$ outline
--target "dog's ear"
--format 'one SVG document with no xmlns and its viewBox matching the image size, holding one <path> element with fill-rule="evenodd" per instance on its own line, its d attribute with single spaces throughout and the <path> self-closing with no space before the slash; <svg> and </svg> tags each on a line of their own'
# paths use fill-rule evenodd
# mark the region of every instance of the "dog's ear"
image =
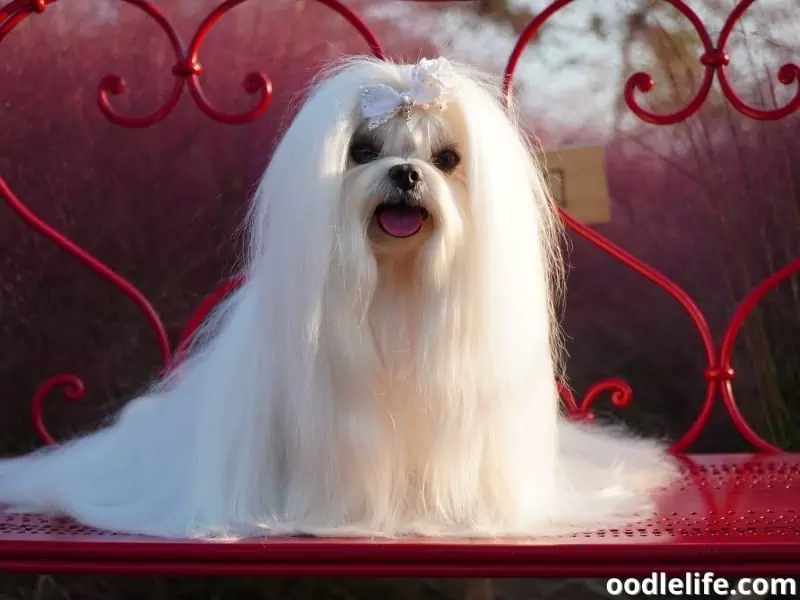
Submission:
<svg viewBox="0 0 800 600">
<path fill-rule="evenodd" d="M 275 149 L 253 200 L 250 217 L 251 261 L 258 261 L 271 240 L 289 235 L 294 240 L 306 240 L 308 245 L 319 247 L 325 244 L 326 226 L 337 209 L 341 194 L 349 144 L 355 126 L 353 117 L 356 95 L 350 92 L 352 101 L 348 102 L 348 90 L 334 81 L 321 81 L 309 95 Z"/>
<path fill-rule="evenodd" d="M 364 82 L 381 78 L 387 67 L 374 60 L 349 59 L 344 63 L 335 65 L 318 78 L 274 152 L 253 201 L 249 224 L 250 238 L 248 278 L 262 288 L 261 296 L 269 299 L 270 307 L 265 307 L 272 325 L 272 347 L 279 346 L 285 355 L 285 362 L 299 371 L 285 377 L 309 378 L 303 373 L 317 346 L 325 285 L 329 278 L 336 238 L 341 233 L 337 225 L 344 198 L 343 191 L 349 146 L 354 133 L 363 120 L 359 108 L 359 89 Z"/>
<path fill-rule="evenodd" d="M 476 277 L 481 283 L 482 302 L 490 328 L 485 332 L 490 345 L 498 350 L 490 359 L 500 371 L 515 379 L 530 368 L 532 357 L 555 356 L 555 322 L 542 316 L 552 314 L 553 292 L 552 286 L 557 248 L 552 204 L 526 138 L 495 87 L 467 72 L 460 82 L 458 95 L 454 107 L 462 114 L 468 147 L 465 153 L 470 215 L 475 241 L 482 248 L 476 255 Z"/>
<path fill-rule="evenodd" d="M 272 307 L 276 315 L 288 312 L 280 318 L 288 327 L 300 325 L 288 318 L 289 314 L 310 313 L 319 307 L 299 306 L 303 301 L 319 303 L 329 266 L 330 255 L 334 239 L 336 216 L 339 211 L 350 140 L 358 123 L 357 115 L 359 81 L 364 77 L 363 68 L 353 66 L 318 79 L 275 149 L 253 200 L 248 225 L 250 235 L 248 269 L 250 278 L 282 290 L 276 297 L 294 305 Z M 286 335 L 299 335 L 297 331 Z"/>
</svg>

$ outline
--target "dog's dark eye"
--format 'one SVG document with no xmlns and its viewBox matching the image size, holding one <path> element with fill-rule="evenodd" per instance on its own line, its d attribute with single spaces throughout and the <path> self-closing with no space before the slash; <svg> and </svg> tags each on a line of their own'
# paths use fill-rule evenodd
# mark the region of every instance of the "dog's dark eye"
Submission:
<svg viewBox="0 0 800 600">
<path fill-rule="evenodd" d="M 448 148 L 440 151 L 433 156 L 433 163 L 437 168 L 446 173 L 453 171 L 457 167 L 461 160 L 460 155 L 453 149 Z"/>
<path fill-rule="evenodd" d="M 355 142 L 350 149 L 350 156 L 353 161 L 358 164 L 365 164 L 374 160 L 380 156 L 380 150 L 370 141 L 362 141 L 360 142 Z"/>
</svg>

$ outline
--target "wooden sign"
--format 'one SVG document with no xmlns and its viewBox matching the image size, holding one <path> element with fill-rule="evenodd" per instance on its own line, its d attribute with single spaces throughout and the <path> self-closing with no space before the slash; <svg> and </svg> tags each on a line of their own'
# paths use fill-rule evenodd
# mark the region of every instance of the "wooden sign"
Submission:
<svg viewBox="0 0 800 600">
<path fill-rule="evenodd" d="M 546 150 L 539 160 L 545 171 L 545 179 L 556 202 L 582 223 L 589 225 L 610 222 L 610 201 L 606 174 L 604 150 L 600 145 Z"/>
</svg>

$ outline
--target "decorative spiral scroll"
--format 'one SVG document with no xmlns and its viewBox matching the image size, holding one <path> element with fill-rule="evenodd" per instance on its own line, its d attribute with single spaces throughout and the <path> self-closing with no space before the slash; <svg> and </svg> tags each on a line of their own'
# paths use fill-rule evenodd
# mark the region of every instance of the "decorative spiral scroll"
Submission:
<svg viewBox="0 0 800 600">
<path fill-rule="evenodd" d="M 62 250 L 89 268 L 132 300 L 148 322 L 155 335 L 163 366 L 168 365 L 170 360 L 170 348 L 167 334 L 159 315 L 140 291 L 135 288 L 132 284 L 44 222 L 25 206 L 10 189 L 4 180 L 0 176 L 0 195 L 15 213 L 33 230 L 56 245 Z M 41 419 L 41 407 L 45 397 L 56 387 L 67 386 L 67 397 L 75 401 L 80 400 L 83 396 L 83 382 L 75 375 L 61 375 L 47 381 L 38 388 L 33 399 L 33 414 L 37 432 L 44 443 L 52 443 L 52 438 L 45 429 Z"/>
<path fill-rule="evenodd" d="M 141 117 L 127 117 L 120 114 L 112 107 L 109 101 L 109 95 L 121 95 L 126 89 L 124 81 L 119 76 L 111 74 L 103 78 L 98 87 L 98 103 L 101 110 L 108 119 L 116 124 L 126 127 L 133 128 L 147 127 L 162 120 L 168 116 L 179 102 L 183 91 L 185 74 L 173 70 L 174 80 L 173 86 L 167 99 L 162 105 L 149 115 Z M 154 20 L 168 38 L 176 58 L 176 64 L 180 64 L 185 56 L 184 44 L 176 31 L 162 11 L 155 5 L 145 0 L 121 0 L 142 11 Z"/>
<path fill-rule="evenodd" d="M 700 38 L 704 51 L 699 60 L 705 68 L 702 81 L 695 95 L 685 107 L 671 114 L 659 115 L 647 111 L 637 103 L 635 92 L 647 93 L 653 89 L 654 83 L 650 75 L 639 71 L 630 76 L 625 85 L 624 98 L 627 105 L 636 116 L 646 122 L 658 125 L 668 125 L 683 121 L 697 112 L 708 98 L 716 71 L 723 94 L 737 111 L 755 120 L 777 120 L 787 116 L 800 108 L 800 67 L 792 63 L 785 64 L 778 71 L 778 81 L 787 86 L 797 82 L 797 91 L 793 99 L 783 107 L 772 110 L 761 110 L 748 106 L 739 98 L 731 87 L 724 69 L 730 63 L 725 48 L 735 25 L 755 0 L 742 0 L 728 17 L 720 33 L 716 48 L 705 26 L 696 13 L 681 0 L 665 0 L 687 17 Z M 549 5 L 534 17 L 521 34 L 509 58 L 505 71 L 504 93 L 510 94 L 514 73 L 525 49 L 551 16 L 574 0 L 557 0 Z"/>
<path fill-rule="evenodd" d="M 612 378 L 598 382 L 591 386 L 583 398 L 579 406 L 576 401 L 573 392 L 563 384 L 559 384 L 558 389 L 560 397 L 567 408 L 567 414 L 570 419 L 578 421 L 589 421 L 594 419 L 595 415 L 591 411 L 591 407 L 602 394 L 611 392 L 611 403 L 618 408 L 625 408 L 630 404 L 633 398 L 633 391 L 629 384 L 622 379 Z"/>
<path fill-rule="evenodd" d="M 719 67 L 727 65 L 727 56 L 723 53 L 728 39 L 735 25 L 755 0 L 742 0 L 735 8 L 726 21 L 719 35 L 719 41 L 715 53 L 725 60 L 724 64 L 716 64 L 709 67 L 716 70 L 719 82 L 724 95 L 737 111 L 753 119 L 760 120 L 776 120 L 786 117 L 800 108 L 800 69 L 795 63 L 788 63 L 781 66 L 778 72 L 778 81 L 787 87 L 795 82 L 797 90 L 794 96 L 785 106 L 772 110 L 764 110 L 756 109 L 747 105 L 739 98 L 731 87 L 724 69 Z M 705 54 L 709 55 L 708 48 Z"/>
<path fill-rule="evenodd" d="M 146 0 L 121 0 L 136 7 L 152 18 L 169 39 L 176 61 L 171 71 L 174 81 L 172 88 L 165 102 L 151 114 L 141 117 L 133 117 L 121 115 L 109 103 L 109 94 L 118 95 L 125 91 L 125 83 L 118 75 L 108 75 L 101 80 L 98 89 L 98 102 L 101 110 L 108 119 L 121 126 L 131 128 L 148 127 L 166 118 L 176 107 L 183 93 L 185 84 L 188 79 L 190 94 L 199 108 L 212 119 L 229 124 L 242 124 L 255 120 L 264 112 L 270 103 L 272 92 L 272 85 L 263 73 L 251 73 L 244 79 L 244 87 L 248 94 L 259 94 L 260 98 L 255 107 L 245 113 L 237 114 L 228 114 L 214 107 L 206 98 L 199 80 L 202 68 L 198 60 L 200 46 L 215 23 L 227 12 L 245 0 L 229 0 L 218 7 L 202 22 L 193 39 L 188 53 L 180 36 L 159 8 Z"/>
<path fill-rule="evenodd" d="M 125 83 L 119 76 L 111 74 L 102 79 L 98 87 L 98 105 L 105 116 L 111 121 L 123 127 L 134 128 L 148 127 L 166 118 L 179 102 L 187 79 L 190 94 L 199 108 L 210 118 L 228 124 L 240 124 L 255 120 L 268 108 L 272 93 L 271 84 L 264 73 L 250 73 L 244 79 L 244 89 L 251 94 L 259 94 L 260 98 L 255 107 L 246 112 L 238 114 L 225 113 L 213 106 L 206 97 L 198 79 L 202 69 L 198 61 L 200 47 L 213 26 L 227 12 L 246 0 L 227 0 L 207 16 L 198 28 L 187 51 L 180 36 L 164 14 L 157 6 L 145 0 L 121 0 L 141 10 L 153 19 L 168 38 L 176 59 L 172 72 L 174 83 L 168 98 L 161 106 L 148 115 L 135 117 L 121 115 L 111 104 L 110 97 L 125 92 Z M 159 315 L 141 292 L 125 279 L 34 215 L 13 193 L 0 177 L 0 195 L 30 228 L 91 269 L 134 301 L 155 333 L 162 361 L 162 372 L 167 370 L 173 362 L 168 336 Z M 66 397 L 74 402 L 83 399 L 84 385 L 79 376 L 68 374 L 47 379 L 36 391 L 32 401 L 32 414 L 36 431 L 43 444 L 55 444 L 54 439 L 47 431 L 42 418 L 43 403 L 50 393 L 58 388 L 63 389 Z M 44 12 L 47 6 L 58 0 L 14 0 L 0 10 L 0 41 L 30 14 Z M 337 0 L 316 0 L 341 15 L 357 30 L 378 58 L 384 58 L 384 53 L 378 41 L 360 17 Z M 180 359 L 189 336 L 218 301 L 239 283 L 235 282 L 228 289 L 203 305 L 201 312 L 189 325 L 176 353 L 176 360 Z"/>
<path fill-rule="evenodd" d="M 653 283 L 673 297 L 688 314 L 700 336 L 708 365 L 707 372 L 708 383 L 705 397 L 697 416 L 688 430 L 673 446 L 673 451 L 682 452 L 692 445 L 698 438 L 711 415 L 720 380 L 712 375 L 720 371 L 716 366 L 716 352 L 710 328 L 702 312 L 689 295 L 674 282 L 658 271 L 642 262 L 629 253 L 606 238 L 578 221 L 564 210 L 559 208 L 561 217 L 569 228 L 583 238 L 632 270 Z"/>
<path fill-rule="evenodd" d="M 660 272 L 643 263 L 617 245 L 579 222 L 559 207 L 560 214 L 566 225 L 577 234 L 665 291 L 677 301 L 690 317 L 701 338 L 707 361 L 705 376 L 707 382 L 705 399 L 696 418 L 688 430 L 672 447 L 673 452 L 684 452 L 698 439 L 709 419 L 717 396 L 721 391 L 724 404 L 735 426 L 746 440 L 761 451 L 772 452 L 780 450 L 762 439 L 745 421 L 734 402 L 730 384 L 734 373 L 725 354 L 718 354 L 706 319 L 696 304 L 686 292 Z M 636 102 L 634 95 L 636 88 L 645 93 L 653 87 L 652 77 L 645 73 L 636 73 L 628 79 L 625 89 L 625 100 L 630 109 L 643 121 L 657 125 L 669 125 L 686 119 L 698 111 L 707 98 L 712 84 L 715 70 L 719 73 L 720 84 L 725 96 L 735 108 L 747 116 L 760 120 L 776 120 L 784 117 L 800 108 L 800 84 L 795 98 L 782 108 L 771 111 L 756 110 L 744 104 L 735 94 L 729 85 L 722 67 L 727 66 L 729 60 L 723 49 L 735 24 L 754 0 L 742 0 L 728 18 L 720 34 L 718 48 L 713 47 L 710 36 L 699 17 L 681 0 L 665 0 L 687 17 L 699 35 L 705 50 L 700 60 L 705 67 L 704 78 L 696 95 L 685 108 L 671 115 L 655 115 L 644 110 Z M 510 98 L 514 74 L 525 48 L 541 29 L 547 20 L 574 0 L 556 0 L 535 16 L 522 32 L 507 62 L 504 79 L 504 94 Z M 795 81 L 800 83 L 800 71 L 795 64 L 786 64 L 779 70 L 779 79 L 785 86 Z M 780 272 L 762 284 L 773 287 L 792 273 L 786 274 L 780 279 Z M 758 296 L 759 286 L 748 298 L 754 298 L 750 310 L 765 292 Z M 569 407 L 575 406 L 574 399 L 564 398 Z M 730 329 L 726 338 L 731 336 Z M 737 321 L 735 317 L 732 328 Z"/>
<path fill-rule="evenodd" d="M 187 59 L 179 62 L 173 70 L 176 75 L 188 77 L 188 84 L 190 93 L 195 102 L 205 114 L 214 120 L 228 124 L 241 124 L 249 122 L 259 117 L 269 106 L 272 95 L 272 85 L 265 73 L 257 72 L 249 73 L 243 81 L 243 87 L 248 94 L 252 95 L 259 94 L 259 100 L 253 108 L 245 112 L 237 114 L 227 114 L 214 107 L 206 97 L 199 81 L 199 76 L 202 71 L 198 58 L 201 45 L 216 22 L 230 10 L 247 0 L 227 0 L 220 5 L 206 17 L 198 29 L 190 45 Z"/>
<path fill-rule="evenodd" d="M 624 90 L 625 102 L 634 114 L 644 121 L 660 125 L 673 124 L 684 120 L 699 110 L 706 100 L 711 89 L 715 70 L 727 65 L 729 60 L 724 51 L 715 49 L 709 34 L 699 17 L 681 0 L 666 0 L 688 18 L 701 40 L 705 51 L 700 60 L 705 67 L 703 79 L 694 97 L 684 108 L 672 114 L 666 115 L 656 115 L 645 110 L 636 101 L 635 94 L 636 90 L 646 93 L 652 90 L 654 84 L 652 78 L 647 73 L 639 72 L 632 75 L 626 83 Z"/>
<path fill-rule="evenodd" d="M 40 440 L 47 445 L 56 445 L 56 442 L 46 428 L 43 421 L 43 406 L 46 399 L 51 393 L 60 388 L 67 399 L 72 402 L 77 402 L 83 399 L 85 391 L 85 387 L 83 381 L 75 375 L 69 374 L 64 374 L 52 377 L 44 382 L 36 391 L 33 397 L 31 405 L 32 411 L 32 418 L 36 433 Z"/>
<path fill-rule="evenodd" d="M 245 92 L 259 97 L 254 107 L 241 113 L 227 113 L 216 107 L 207 97 L 200 82 L 200 76 L 203 70 L 199 58 L 201 46 L 214 26 L 225 14 L 247 0 L 226 0 L 211 12 L 198 27 L 187 50 L 177 32 L 164 15 L 155 5 L 145 0 L 121 0 L 138 8 L 153 18 L 169 39 L 176 61 L 171 73 L 174 78 L 174 84 L 166 101 L 151 114 L 143 117 L 131 117 L 120 115 L 110 104 L 108 95 L 119 95 L 125 91 L 124 81 L 116 75 L 109 75 L 101 80 L 98 90 L 98 103 L 104 115 L 114 123 L 128 128 L 148 127 L 166 118 L 179 102 L 186 83 L 190 95 L 198 107 L 211 119 L 227 124 L 245 124 L 259 118 L 269 107 L 272 97 L 272 83 L 264 72 L 253 72 L 246 75 L 242 83 Z M 337 0 L 316 0 L 341 15 L 356 29 L 367 43 L 375 56 L 384 58 L 383 51 L 378 41 L 361 18 L 357 14 Z"/>
<path fill-rule="evenodd" d="M 793 99 L 785 106 L 774 110 L 759 110 L 746 105 L 735 93 L 731 87 L 724 69 L 729 64 L 729 58 L 725 51 L 726 44 L 733 28 L 743 14 L 755 0 L 742 0 L 728 17 L 720 33 L 718 42 L 715 48 L 707 30 L 697 15 L 681 0 L 666 0 L 688 18 L 700 38 L 704 48 L 704 54 L 699 58 L 705 68 L 702 82 L 694 97 L 683 109 L 669 115 L 657 115 L 642 108 L 635 99 L 635 91 L 648 92 L 653 88 L 653 81 L 649 74 L 641 72 L 636 73 L 629 78 L 625 86 L 624 97 L 627 105 L 639 118 L 647 122 L 660 125 L 677 123 L 696 113 L 706 100 L 710 91 L 716 72 L 723 94 L 738 111 L 751 118 L 762 120 L 776 120 L 787 116 L 800 106 L 800 70 L 797 65 L 791 63 L 783 65 L 779 70 L 778 79 L 784 86 L 797 82 L 797 91 Z"/>
<path fill-rule="evenodd" d="M 800 257 L 754 288 L 736 311 L 726 332 L 721 348 L 717 351 L 707 321 L 693 300 L 677 284 L 561 210 L 562 219 L 571 230 L 668 293 L 688 314 L 700 336 L 707 362 L 705 399 L 692 426 L 671 448 L 676 452 L 683 452 L 696 441 L 709 419 L 714 403 L 719 395 L 733 422 L 746 440 L 761 451 L 770 452 L 778 450 L 752 430 L 736 406 L 731 388 L 734 372 L 730 364 L 732 349 L 743 322 L 763 296 L 800 269 Z M 225 0 L 202 21 L 187 47 L 162 11 L 148 0 L 121 0 L 134 6 L 152 18 L 169 39 L 175 58 L 171 74 L 174 84 L 165 102 L 150 114 L 138 117 L 123 116 L 114 109 L 109 99 L 126 91 L 124 81 L 116 75 L 104 76 L 98 87 L 98 103 L 105 116 L 118 125 L 133 128 L 150 126 L 166 118 L 176 106 L 186 85 L 194 102 L 210 119 L 229 124 L 243 124 L 257 119 L 269 107 L 272 95 L 272 84 L 264 73 L 256 72 L 244 76 L 243 85 L 246 92 L 257 97 L 255 105 L 243 113 L 224 113 L 207 99 L 199 80 L 202 70 L 199 57 L 201 47 L 211 29 L 228 12 L 247 0 Z M 755 0 L 741 0 L 726 20 L 715 47 L 703 21 L 681 0 L 665 0 L 688 18 L 701 40 L 704 50 L 699 59 L 704 68 L 703 78 L 695 95 L 685 107 L 672 114 L 658 115 L 641 108 L 636 98 L 637 93 L 648 93 L 654 85 L 650 75 L 641 72 L 633 74 L 625 83 L 624 98 L 631 111 L 643 121 L 657 125 L 667 125 L 681 121 L 696 113 L 707 99 L 716 73 L 724 96 L 742 114 L 757 120 L 777 120 L 796 112 L 800 106 L 800 67 L 790 62 L 778 70 L 778 81 L 785 86 L 796 84 L 797 94 L 784 106 L 769 111 L 748 106 L 733 91 L 725 71 L 729 61 L 725 47 L 736 23 Z M 32 214 L 0 178 L 0 195 L 30 228 L 94 271 L 133 300 L 154 331 L 165 368 L 170 364 L 169 342 L 159 316 L 140 292 L 131 284 Z M 607 379 L 591 386 L 578 405 L 573 393 L 562 385 L 559 391 L 571 417 L 577 419 L 593 419 L 591 407 L 600 396 L 610 392 L 612 403 L 619 407 L 628 406 L 633 396 L 630 386 L 620 379 Z M 60 388 L 69 400 L 79 401 L 84 395 L 83 383 L 76 375 L 58 375 L 42 384 L 34 396 L 32 410 L 37 432 L 45 443 L 53 443 L 42 422 L 42 405 L 49 394 Z M 556 0 L 535 16 L 522 32 L 506 64 L 503 92 L 509 97 L 514 74 L 524 50 L 549 18 L 574 0 Z M 43 13 L 55 0 L 13 0 L 0 10 L 0 41 L 31 13 Z M 243 282 L 240 277 L 225 283 L 203 302 L 184 330 L 176 354 L 179 361 L 194 331 L 218 303 Z M 367 43 L 375 57 L 385 58 L 381 45 L 361 18 L 338 0 L 315 0 L 344 17 Z M 455 0 L 413 0 L 435 2 Z"/>
</svg>

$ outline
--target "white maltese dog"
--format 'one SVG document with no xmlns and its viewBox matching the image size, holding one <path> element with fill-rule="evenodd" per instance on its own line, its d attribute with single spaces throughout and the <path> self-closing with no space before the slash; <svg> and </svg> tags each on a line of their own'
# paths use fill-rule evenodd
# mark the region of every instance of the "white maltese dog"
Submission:
<svg viewBox="0 0 800 600">
<path fill-rule="evenodd" d="M 255 536 L 300 533 L 321 535 L 552 536 L 620 525 L 652 516 L 655 492 L 678 472 L 662 446 L 612 429 L 571 423 L 559 414 L 557 386 L 559 344 L 553 306 L 560 284 L 558 220 L 529 146 L 510 109 L 504 105 L 498 82 L 440 58 L 404 66 L 360 57 L 338 63 L 320 77 L 274 153 L 252 204 L 244 285 L 220 306 L 197 335 L 188 358 L 147 394 L 130 402 L 109 426 L 59 447 L 0 463 L 0 502 L 18 511 L 65 514 L 97 528 L 172 537 Z"/>
</svg>

